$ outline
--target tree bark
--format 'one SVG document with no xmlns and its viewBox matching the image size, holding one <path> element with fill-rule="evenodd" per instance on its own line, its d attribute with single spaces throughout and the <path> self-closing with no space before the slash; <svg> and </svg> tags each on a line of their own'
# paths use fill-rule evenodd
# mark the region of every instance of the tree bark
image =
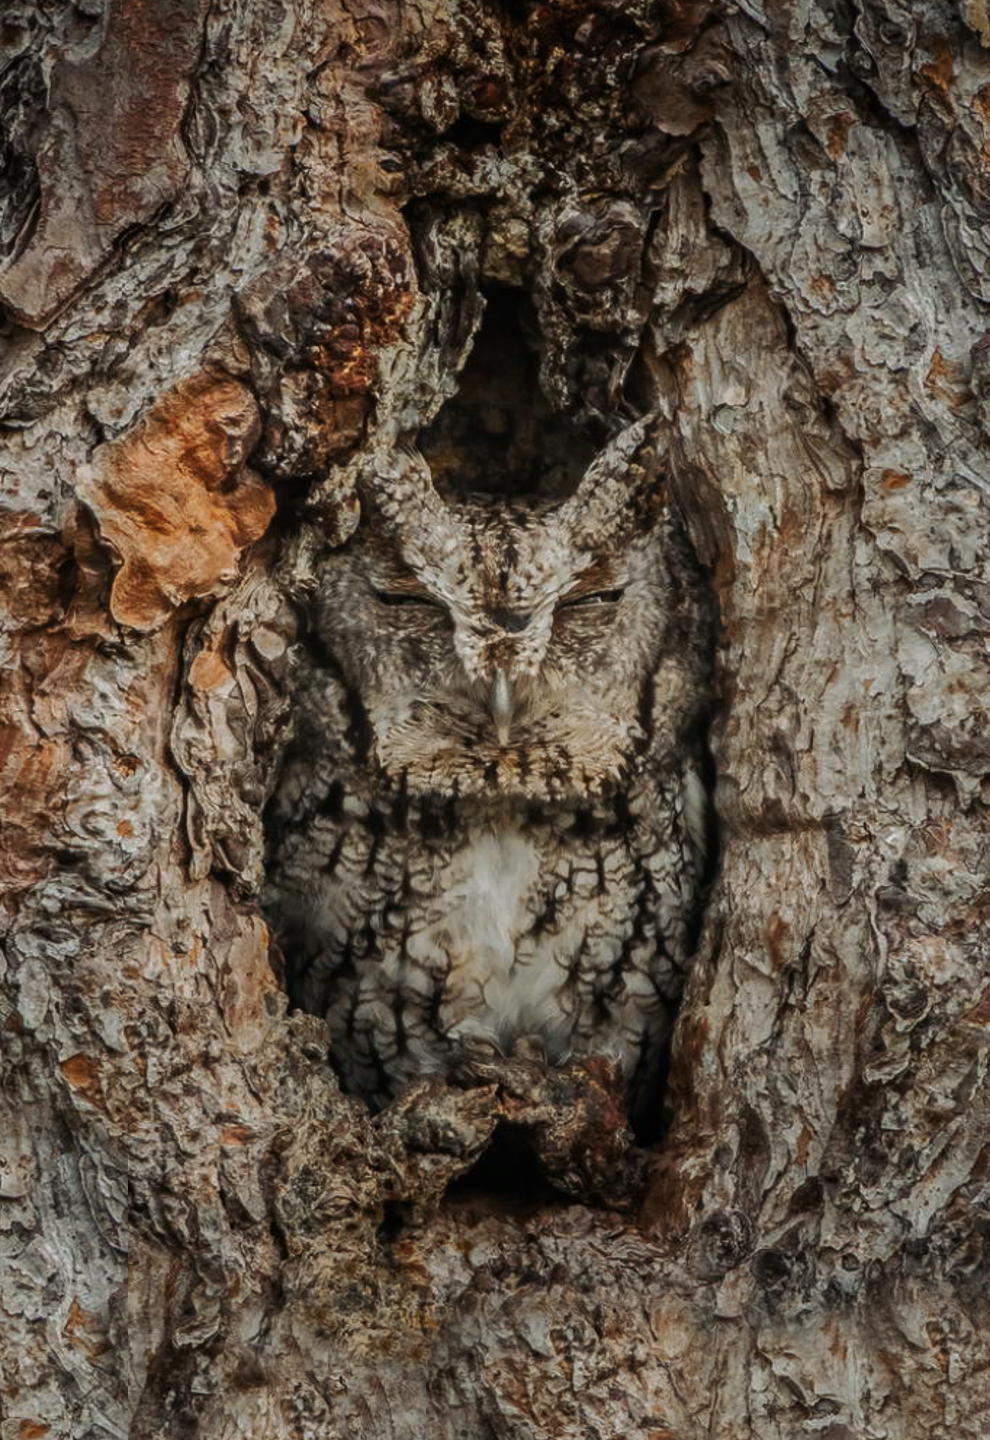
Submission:
<svg viewBox="0 0 990 1440">
<path fill-rule="evenodd" d="M 0 1221 L 3 1440 L 46 1437 L 594 1440 L 919 1440 L 985 1436 L 990 1425 L 987 852 L 987 429 L 990 418 L 990 20 L 978 0 L 704 4 L 704 0 L 470 0 L 430 7 L 385 0 L 88 0 L 82 5 L 12 0 L 0 22 L 3 575 L 6 586 Z M 718 704 L 711 728 L 721 859 L 673 1045 L 666 1135 L 651 1156 L 648 1198 L 634 1211 L 453 1189 L 457 1158 L 413 1143 L 401 1106 L 376 1118 L 337 1089 L 321 1020 L 290 1011 L 256 899 L 264 858 L 262 811 L 290 714 L 296 615 L 285 584 L 287 542 L 304 526 L 345 529 L 361 461 L 462 403 L 479 328 L 508 297 L 539 336 L 541 405 L 593 448 L 617 418 L 658 410 L 674 436 L 671 487 L 719 603 Z"/>
</svg>

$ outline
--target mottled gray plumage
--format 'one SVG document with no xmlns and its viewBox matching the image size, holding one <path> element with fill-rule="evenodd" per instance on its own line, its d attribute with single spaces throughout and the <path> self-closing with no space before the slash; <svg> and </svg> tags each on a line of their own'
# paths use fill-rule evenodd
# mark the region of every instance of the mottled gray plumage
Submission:
<svg viewBox="0 0 990 1440">
<path fill-rule="evenodd" d="M 650 434 L 640 423 L 607 449 L 570 499 L 556 504 L 474 499 L 447 503 L 435 492 L 417 455 L 403 455 L 381 479 L 355 536 L 321 563 L 310 638 L 300 661 L 296 735 L 269 813 L 272 844 L 267 906 L 287 959 L 291 992 L 299 1005 L 328 1017 L 336 1060 L 347 1088 L 380 1103 L 417 1074 L 454 1070 L 466 1058 L 516 1051 L 558 1063 L 573 1053 L 610 1055 L 639 1089 L 662 1051 L 672 1003 L 681 989 L 705 862 L 705 799 L 698 773 L 697 720 L 702 703 L 707 629 L 695 569 L 664 502 Z"/>
</svg>

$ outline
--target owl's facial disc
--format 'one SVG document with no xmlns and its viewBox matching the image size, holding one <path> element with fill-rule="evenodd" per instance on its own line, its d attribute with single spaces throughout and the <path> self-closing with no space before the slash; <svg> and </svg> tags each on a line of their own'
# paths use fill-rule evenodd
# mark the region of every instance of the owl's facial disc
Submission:
<svg viewBox="0 0 990 1440">
<path fill-rule="evenodd" d="M 366 716 L 373 757 L 385 774 L 412 794 L 443 793 L 497 800 L 571 801 L 621 784 L 642 747 L 643 679 L 656 663 L 668 600 L 667 580 L 655 539 L 642 534 L 598 555 L 576 545 L 552 509 L 522 511 L 503 505 L 448 507 L 444 521 L 450 534 L 399 544 L 369 526 L 340 551 L 321 598 L 321 624 L 353 694 Z"/>
</svg>

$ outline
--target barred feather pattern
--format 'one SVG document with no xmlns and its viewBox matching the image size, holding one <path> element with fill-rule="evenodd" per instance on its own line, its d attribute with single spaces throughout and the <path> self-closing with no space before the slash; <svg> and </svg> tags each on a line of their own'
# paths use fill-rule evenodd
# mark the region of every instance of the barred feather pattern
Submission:
<svg viewBox="0 0 990 1440">
<path fill-rule="evenodd" d="M 699 719 L 706 705 L 708 613 L 699 574 L 653 471 L 627 449 L 594 476 L 594 515 L 582 491 L 561 506 L 475 499 L 449 503 L 427 490 L 418 516 L 414 485 L 398 513 L 369 506 L 357 535 L 317 565 L 310 631 L 299 652 L 294 737 L 267 817 L 271 844 L 266 906 L 285 958 L 294 1002 L 328 1018 L 335 1060 L 345 1088 L 381 1106 L 418 1075 L 454 1072 L 472 1057 L 537 1053 L 553 1066 L 575 1055 L 602 1054 L 618 1062 L 634 1101 L 652 1086 L 690 958 L 706 868 L 707 799 L 700 775 Z"/>
</svg>

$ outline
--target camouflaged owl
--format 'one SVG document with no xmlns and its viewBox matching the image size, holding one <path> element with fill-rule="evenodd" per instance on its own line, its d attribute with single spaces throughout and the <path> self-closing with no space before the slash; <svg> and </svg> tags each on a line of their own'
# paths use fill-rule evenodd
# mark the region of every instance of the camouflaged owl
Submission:
<svg viewBox="0 0 990 1440">
<path fill-rule="evenodd" d="M 602 1054 L 617 1063 L 633 1100 L 649 1093 L 690 957 L 707 863 L 707 801 L 699 770 L 710 629 L 699 571 L 665 496 L 654 425 L 639 421 L 609 446 L 564 501 L 441 497 L 415 451 L 395 452 L 366 489 L 361 524 L 345 545 L 326 553 L 314 572 L 310 638 L 300 648 L 295 736 L 268 814 L 271 845 L 267 907 L 286 957 L 292 998 L 329 1020 L 335 1062 L 346 1088 L 380 1106 L 415 1076 L 456 1072 L 466 1057 L 525 1054 L 555 1066 L 576 1055 Z"/>
</svg>

